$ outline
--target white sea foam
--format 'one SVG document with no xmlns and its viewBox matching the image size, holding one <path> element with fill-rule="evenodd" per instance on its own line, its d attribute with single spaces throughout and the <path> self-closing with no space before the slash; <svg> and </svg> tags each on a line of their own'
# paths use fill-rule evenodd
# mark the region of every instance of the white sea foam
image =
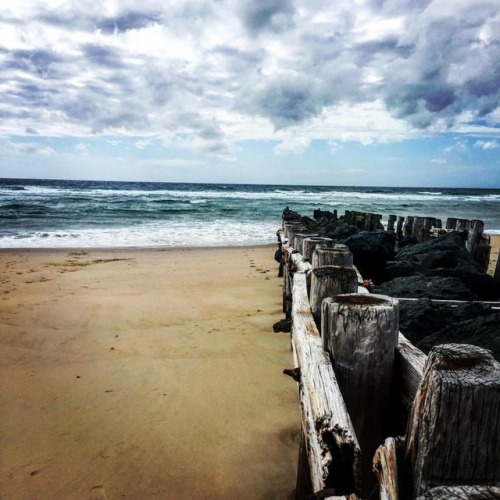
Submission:
<svg viewBox="0 0 500 500">
<path fill-rule="evenodd" d="M 116 228 L 71 229 L 66 231 L 49 231 L 19 234 L 15 236 L 4 236 L 1 240 L 1 248 L 69 248 L 148 247 L 226 246 L 234 246 L 267 244 L 275 242 L 274 235 L 277 229 L 277 224 L 254 222 L 233 222 L 221 219 L 208 224 L 203 222 L 192 222 L 188 225 L 180 223 L 157 223 L 134 227 Z"/>
</svg>

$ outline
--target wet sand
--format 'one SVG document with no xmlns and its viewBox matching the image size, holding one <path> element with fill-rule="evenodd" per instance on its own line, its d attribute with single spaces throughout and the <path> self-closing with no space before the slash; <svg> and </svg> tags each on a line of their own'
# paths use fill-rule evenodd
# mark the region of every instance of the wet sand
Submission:
<svg viewBox="0 0 500 500">
<path fill-rule="evenodd" d="M 281 283 L 273 256 L 275 247 L 242 248 L 50 251 L 0 250 L 0 499 L 100 498 L 161 499 L 272 499 L 289 498 L 295 484 L 300 418 L 296 384 L 281 371 L 293 365 L 288 334 L 273 334 L 272 324 L 282 318 Z"/>
</svg>

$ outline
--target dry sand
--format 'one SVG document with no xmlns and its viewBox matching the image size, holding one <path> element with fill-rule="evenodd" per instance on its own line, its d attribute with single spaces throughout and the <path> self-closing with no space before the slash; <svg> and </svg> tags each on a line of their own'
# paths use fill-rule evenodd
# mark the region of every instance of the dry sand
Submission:
<svg viewBox="0 0 500 500">
<path fill-rule="evenodd" d="M 282 318 L 281 283 L 273 257 L 274 247 L 208 249 L 73 251 L 0 251 L 0 499 L 104 498 L 117 499 L 287 499 L 295 484 L 300 418 L 296 384 L 281 371 L 293 365 L 288 334 L 272 334 L 272 324 Z"/>
<path fill-rule="evenodd" d="M 490 235 L 491 240 L 490 242 L 491 246 L 490 261 L 488 269 L 488 274 L 493 275 L 495 271 L 499 257 L 500 249 L 500 235 Z"/>
</svg>

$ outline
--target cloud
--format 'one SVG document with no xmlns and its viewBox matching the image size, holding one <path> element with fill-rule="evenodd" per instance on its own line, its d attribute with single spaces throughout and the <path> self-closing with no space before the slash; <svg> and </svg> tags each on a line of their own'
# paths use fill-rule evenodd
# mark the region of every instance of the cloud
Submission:
<svg viewBox="0 0 500 500">
<path fill-rule="evenodd" d="M 484 150 L 490 150 L 497 149 L 500 145 L 498 141 L 494 140 L 489 140 L 487 141 L 483 140 L 479 140 L 474 143 L 474 147 L 480 148 Z"/>
<path fill-rule="evenodd" d="M 10 147 L 17 153 L 32 155 L 45 156 L 53 156 L 56 152 L 54 149 L 46 145 L 41 144 L 37 143 L 21 142 L 19 143 L 11 143 Z"/>
<path fill-rule="evenodd" d="M 166 143 L 227 159 L 234 158 L 238 140 L 262 139 L 284 141 L 274 149 L 278 153 L 304 150 L 308 141 L 320 139 L 331 141 L 387 142 L 445 131 L 467 131 L 492 136 L 500 121 L 500 46 L 496 37 L 500 30 L 500 14 L 495 0 L 361 0 L 354 5 L 347 0 L 265 0 L 173 1 L 168 4 L 155 0 L 139 4 L 132 0 L 92 6 L 71 0 L 53 8 L 35 0 L 27 0 L 7 6 L 0 14 L 0 89 L 0 134 L 7 136 L 36 132 L 41 136 L 125 135 L 159 139 Z M 303 143 L 286 138 L 297 131 Z"/>
</svg>

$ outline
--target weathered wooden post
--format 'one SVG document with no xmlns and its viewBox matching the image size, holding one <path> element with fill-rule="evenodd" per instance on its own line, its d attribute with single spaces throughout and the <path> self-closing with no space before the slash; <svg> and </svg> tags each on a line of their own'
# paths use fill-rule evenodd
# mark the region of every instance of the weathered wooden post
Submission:
<svg viewBox="0 0 500 500">
<path fill-rule="evenodd" d="M 301 223 L 297 222 L 291 222 L 289 223 L 285 223 L 284 226 L 284 230 L 285 236 L 287 239 L 290 245 L 294 244 L 293 243 L 293 237 L 295 232 L 300 232 L 306 229 Z"/>
<path fill-rule="evenodd" d="M 396 233 L 396 237 L 398 241 L 402 239 L 403 235 L 403 227 L 405 219 L 403 216 L 398 216 L 397 220 Z"/>
<path fill-rule="evenodd" d="M 312 268 L 311 277 L 310 304 L 312 314 L 318 326 L 321 321 L 321 305 L 324 298 L 335 295 L 357 292 L 358 286 L 358 279 L 356 271 L 352 268 L 331 265 Z"/>
<path fill-rule="evenodd" d="M 389 232 L 395 232 L 395 225 L 397 218 L 397 216 L 395 215 L 389 215 L 388 219 L 387 230 Z"/>
<path fill-rule="evenodd" d="M 451 218 L 447 218 L 446 222 L 445 229 L 450 230 L 455 230 L 456 228 L 458 219 L 457 218 L 453 218 L 449 217 Z"/>
<path fill-rule="evenodd" d="M 313 253 L 316 248 L 324 248 L 333 246 L 333 241 L 331 238 L 321 237 L 307 237 L 302 241 L 303 247 L 303 251 L 302 253 L 305 260 L 311 261 L 312 259 Z"/>
<path fill-rule="evenodd" d="M 333 356 L 334 370 L 361 447 L 363 487 L 365 494 L 373 488 L 375 481 L 372 471 L 372 458 L 379 444 L 384 441 L 390 414 L 390 403 L 396 346 L 398 342 L 399 326 L 399 304 L 397 300 L 381 295 L 347 294 L 324 299 L 322 306 L 322 321 L 321 330 L 325 348 Z"/>
<path fill-rule="evenodd" d="M 314 268 L 332 265 L 343 267 L 353 267 L 353 256 L 349 249 L 346 245 L 339 244 L 335 244 L 331 247 L 317 247 L 313 253 L 312 260 L 312 267 Z"/>
<path fill-rule="evenodd" d="M 407 216 L 404 223 L 403 228 L 403 236 L 411 236 L 412 234 L 412 230 L 414 221 L 414 217 L 412 216 Z"/>
<path fill-rule="evenodd" d="M 318 236 L 318 233 L 303 231 L 294 234 L 293 246 L 296 250 L 302 254 L 303 254 L 303 242 L 306 238 Z"/>
<path fill-rule="evenodd" d="M 410 488 L 414 497 L 420 496 L 435 486 L 446 485 L 500 485 L 500 365 L 487 350 L 472 345 L 446 344 L 433 347 L 429 354 L 420 386 L 414 401 L 408 425 L 405 459 L 405 468 L 411 475 Z"/>
</svg>

